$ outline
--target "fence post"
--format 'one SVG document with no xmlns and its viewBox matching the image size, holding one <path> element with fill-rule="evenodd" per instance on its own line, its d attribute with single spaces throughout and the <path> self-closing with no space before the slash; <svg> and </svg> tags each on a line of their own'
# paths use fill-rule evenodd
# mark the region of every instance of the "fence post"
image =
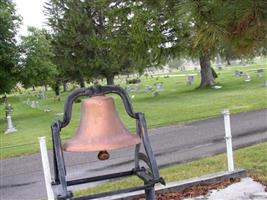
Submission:
<svg viewBox="0 0 267 200">
<path fill-rule="evenodd" d="M 41 155 L 42 161 L 43 170 L 44 174 L 45 182 L 47 193 L 48 200 L 55 200 L 54 195 L 51 184 L 52 178 L 51 180 L 51 175 L 49 163 L 48 154 L 47 150 L 46 141 L 45 137 L 38 137 L 40 148 Z"/>
<path fill-rule="evenodd" d="M 230 111 L 228 109 L 224 109 L 223 111 L 224 117 L 225 134 L 225 136 L 227 152 L 228 170 L 229 172 L 234 171 L 234 162 L 233 157 L 232 140 L 231 130 L 230 119 Z"/>
</svg>

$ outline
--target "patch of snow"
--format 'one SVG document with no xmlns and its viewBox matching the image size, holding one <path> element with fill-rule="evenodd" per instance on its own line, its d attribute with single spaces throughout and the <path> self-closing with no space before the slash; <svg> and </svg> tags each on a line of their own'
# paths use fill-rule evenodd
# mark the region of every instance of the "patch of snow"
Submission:
<svg viewBox="0 0 267 200">
<path fill-rule="evenodd" d="M 240 182 L 236 183 L 233 184 L 223 189 L 217 190 L 212 190 L 208 195 L 187 199 L 184 200 L 267 200 L 267 193 L 265 192 L 264 191 L 265 187 L 259 183 L 248 177 L 247 178 L 243 178 Z"/>
</svg>

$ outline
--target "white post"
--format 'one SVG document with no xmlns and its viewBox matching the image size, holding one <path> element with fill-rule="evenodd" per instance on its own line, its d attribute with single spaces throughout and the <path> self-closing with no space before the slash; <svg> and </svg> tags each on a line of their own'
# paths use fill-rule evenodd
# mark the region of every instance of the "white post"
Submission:
<svg viewBox="0 0 267 200">
<path fill-rule="evenodd" d="M 51 175 L 49 163 L 47 148 L 46 143 L 45 137 L 38 137 L 39 141 L 41 156 L 42 160 L 43 170 L 44 174 L 45 182 L 47 193 L 48 200 L 54 200 L 54 194 L 52 189 L 51 180 Z"/>
<path fill-rule="evenodd" d="M 230 122 L 230 113 L 228 109 L 224 109 L 223 113 L 224 115 L 225 134 L 226 145 L 227 151 L 228 170 L 229 172 L 234 171 L 234 163 L 233 158 L 232 141 L 231 129 Z"/>
</svg>

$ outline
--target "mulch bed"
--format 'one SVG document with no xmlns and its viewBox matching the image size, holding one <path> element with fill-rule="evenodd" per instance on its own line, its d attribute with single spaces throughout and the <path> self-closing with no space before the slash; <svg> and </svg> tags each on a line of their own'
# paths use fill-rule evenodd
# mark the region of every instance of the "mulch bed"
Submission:
<svg viewBox="0 0 267 200">
<path fill-rule="evenodd" d="M 232 184 L 240 181 L 240 178 L 232 178 L 221 181 L 220 181 L 208 184 L 201 184 L 188 188 L 185 189 L 181 191 L 157 195 L 156 200 L 181 200 L 185 198 L 190 198 L 199 196 L 206 195 L 208 194 L 210 190 L 217 190 L 225 188 L 230 185 Z M 144 198 L 142 198 L 138 200 L 144 200 Z"/>
</svg>

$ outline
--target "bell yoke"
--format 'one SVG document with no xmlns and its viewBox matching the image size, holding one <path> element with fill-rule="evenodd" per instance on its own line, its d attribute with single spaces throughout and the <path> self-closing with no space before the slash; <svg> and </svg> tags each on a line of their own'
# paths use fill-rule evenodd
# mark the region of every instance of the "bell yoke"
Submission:
<svg viewBox="0 0 267 200">
<path fill-rule="evenodd" d="M 55 176 L 52 185 L 53 190 L 57 199 L 74 199 L 81 200 L 98 198 L 118 194 L 141 190 L 145 190 L 145 197 L 150 200 L 155 199 L 155 194 L 154 185 L 157 183 L 165 184 L 164 180 L 159 175 L 159 170 L 148 138 L 146 122 L 143 112 L 134 113 L 127 94 L 123 89 L 117 86 L 92 86 L 94 87 L 84 88 L 76 90 L 70 94 L 65 103 L 63 121 L 59 120 L 53 123 L 51 127 L 52 131 L 54 164 Z M 66 180 L 66 169 L 64 159 L 63 151 L 84 152 L 99 152 L 97 157 L 101 160 L 105 160 L 109 158 L 108 151 L 116 149 L 124 148 L 135 145 L 135 152 L 134 159 L 135 165 L 133 169 L 127 171 L 92 177 L 90 176 L 82 179 Z M 110 192 L 100 193 L 82 197 L 73 197 L 72 192 L 68 190 L 68 186 L 100 181 L 135 175 L 145 182 L 143 185 Z M 66 127 L 69 123 L 71 119 L 73 101 L 82 96 L 90 97 L 81 103 L 81 114 L 80 123 L 73 138 L 72 138 L 64 144 L 62 150 L 61 143 L 60 132 L 62 128 Z M 104 94 L 114 93 L 120 96 L 124 104 L 125 110 L 130 117 L 136 120 L 136 134 L 132 134 L 124 125 L 120 119 L 115 107 L 114 99 Z M 143 153 L 140 149 L 143 144 Z"/>
</svg>

